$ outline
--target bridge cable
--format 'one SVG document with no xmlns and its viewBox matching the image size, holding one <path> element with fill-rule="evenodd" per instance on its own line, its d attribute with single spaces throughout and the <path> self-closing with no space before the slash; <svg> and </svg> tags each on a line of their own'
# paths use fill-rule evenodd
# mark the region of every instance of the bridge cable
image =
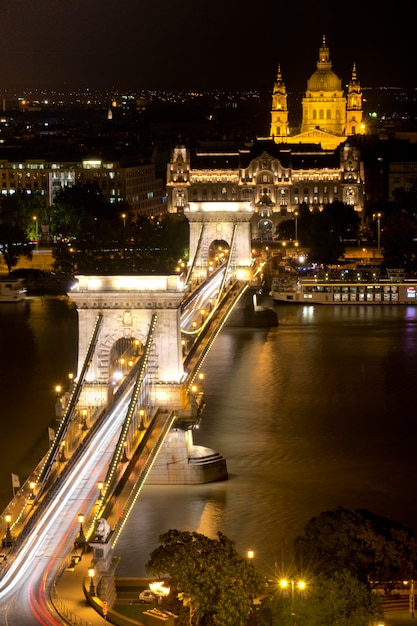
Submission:
<svg viewBox="0 0 417 626">
<path fill-rule="evenodd" d="M 144 380 L 146 376 L 146 369 L 149 359 L 157 321 L 157 315 L 155 312 L 152 317 L 149 331 L 142 355 L 141 354 L 139 369 L 134 386 L 126 415 L 116 447 L 106 475 L 102 492 L 99 499 L 99 505 L 95 516 L 94 521 L 100 517 L 103 511 L 105 505 L 105 501 L 115 476 L 117 466 L 121 459 L 123 454 L 128 433 L 136 408 L 138 397 Z"/>
<path fill-rule="evenodd" d="M 56 460 L 62 443 L 70 425 L 72 417 L 80 396 L 87 371 L 90 366 L 101 328 L 103 319 L 103 314 L 99 312 L 87 352 L 83 364 L 80 375 L 75 383 L 70 399 L 66 407 L 64 415 L 60 423 L 51 447 L 38 477 L 38 483 L 45 482 L 51 472 L 53 464 Z"/>
<path fill-rule="evenodd" d="M 192 274 L 193 273 L 197 258 L 199 254 L 203 238 L 204 228 L 205 230 L 205 224 L 202 224 L 198 241 L 194 257 L 187 273 L 187 275 L 185 280 L 185 284 L 186 286 L 189 282 Z"/>
</svg>

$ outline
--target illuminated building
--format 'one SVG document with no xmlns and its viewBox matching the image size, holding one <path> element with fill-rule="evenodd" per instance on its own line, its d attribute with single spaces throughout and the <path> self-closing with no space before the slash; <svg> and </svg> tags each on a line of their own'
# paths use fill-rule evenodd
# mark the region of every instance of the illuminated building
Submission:
<svg viewBox="0 0 417 626">
<path fill-rule="evenodd" d="M 28 159 L 20 161 L 0 160 L 0 182 L 2 195 L 12 194 L 18 191 L 24 191 L 28 193 L 38 193 L 46 198 L 47 206 L 52 204 L 58 189 L 77 184 L 95 184 L 109 203 L 129 205 L 129 209 L 133 215 L 143 214 L 149 216 L 156 216 L 165 211 L 163 180 L 156 177 L 155 165 L 151 163 L 123 163 L 116 161 L 111 162 L 98 158 L 79 161 L 49 161 L 42 159 Z"/>
<path fill-rule="evenodd" d="M 287 143 L 320 144 L 323 149 L 334 149 L 350 136 L 364 133 L 364 127 L 362 119 L 363 111 L 363 99 L 360 84 L 357 78 L 356 64 L 353 65 L 352 75 L 345 96 L 340 78 L 334 73 L 325 37 L 319 51 L 319 57 L 316 70 L 307 81 L 307 87 L 302 103 L 302 119 L 300 132 L 291 133 L 288 121 L 287 92 L 279 65 L 277 75 L 272 94 L 272 101 L 270 134 L 276 143 Z"/>
<path fill-rule="evenodd" d="M 311 211 L 321 211 L 326 204 L 338 201 L 353 206 L 363 221 L 365 185 L 363 164 L 357 143 L 348 139 L 362 132 L 362 96 L 355 65 L 345 98 L 340 80 L 332 70 L 328 51 L 324 37 L 316 70 L 307 82 L 307 89 L 302 102 L 303 113 L 300 131 L 291 135 L 288 120 L 287 95 L 280 66 L 272 94 L 271 135 L 265 138 L 258 138 L 251 143 L 224 150 L 221 145 L 189 149 L 178 144 L 172 152 L 167 171 L 168 211 L 186 214 L 211 203 L 214 213 L 220 206 L 235 203 L 247 203 L 258 218 L 271 220 L 271 229 L 286 219 L 296 218 L 300 204 L 307 205 Z"/>
</svg>

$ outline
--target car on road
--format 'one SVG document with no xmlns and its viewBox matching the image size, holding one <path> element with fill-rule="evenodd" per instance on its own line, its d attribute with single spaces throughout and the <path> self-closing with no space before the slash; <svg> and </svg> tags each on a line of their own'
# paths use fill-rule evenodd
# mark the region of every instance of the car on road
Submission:
<svg viewBox="0 0 417 626">
<path fill-rule="evenodd" d="M 143 590 L 139 595 L 139 602 L 142 603 L 152 603 L 156 602 L 156 596 L 149 590 Z"/>
</svg>

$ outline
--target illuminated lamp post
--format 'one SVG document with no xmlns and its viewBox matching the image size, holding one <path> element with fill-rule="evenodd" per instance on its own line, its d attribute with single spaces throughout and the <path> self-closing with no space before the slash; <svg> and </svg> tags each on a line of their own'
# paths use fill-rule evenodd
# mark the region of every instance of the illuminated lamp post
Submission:
<svg viewBox="0 0 417 626">
<path fill-rule="evenodd" d="M 78 514 L 79 531 L 77 541 L 78 545 L 85 544 L 85 540 L 86 540 L 83 526 L 84 520 L 84 515 L 81 513 Z"/>
<path fill-rule="evenodd" d="M 298 241 L 298 213 L 297 209 L 294 213 L 295 219 L 295 241 Z"/>
<path fill-rule="evenodd" d="M 60 445 L 60 449 L 58 459 L 59 462 L 64 462 L 66 461 L 65 448 L 66 442 L 64 441 L 66 440 L 62 441 Z"/>
<path fill-rule="evenodd" d="M 91 596 L 95 596 L 96 591 L 95 590 L 94 580 L 95 574 L 95 569 L 93 568 L 89 568 L 88 571 L 88 575 L 90 579 L 90 581 L 89 592 Z"/>
<path fill-rule="evenodd" d="M 56 385 L 55 387 L 55 391 L 57 395 L 55 405 L 55 416 L 57 420 L 61 419 L 63 415 L 63 406 L 61 396 L 62 389 L 61 385 Z"/>
<path fill-rule="evenodd" d="M 139 412 L 140 419 L 139 430 L 142 431 L 146 430 L 146 428 L 144 422 L 145 415 L 145 411 L 144 409 L 140 409 Z"/>
<path fill-rule="evenodd" d="M 255 555 L 254 551 L 251 549 L 247 551 L 247 558 L 248 558 L 250 562 L 253 562 Z"/>
<path fill-rule="evenodd" d="M 81 425 L 81 429 L 85 431 L 86 430 L 88 429 L 87 420 L 87 416 L 88 412 L 87 409 L 83 408 L 81 412 L 82 416 Z"/>
<path fill-rule="evenodd" d="M 149 584 L 150 589 L 153 594 L 157 595 L 158 599 L 158 604 L 162 604 L 162 598 L 168 596 L 170 592 L 170 587 L 165 586 L 164 583 L 165 582 L 161 582 L 157 581 L 159 582 L 154 582 Z"/>
<path fill-rule="evenodd" d="M 36 486 L 36 482 L 34 481 L 30 481 L 29 484 L 30 492 L 29 499 L 33 500 L 35 499 L 35 495 L 34 490 Z"/>
<path fill-rule="evenodd" d="M 9 547 L 12 545 L 13 541 L 10 525 L 11 521 L 11 515 L 6 513 L 5 517 L 5 521 L 7 525 L 6 527 L 6 531 L 5 538 L 3 542 L 5 547 Z"/>
<path fill-rule="evenodd" d="M 280 587 L 284 590 L 291 586 L 291 616 L 293 626 L 295 623 L 295 589 L 296 587 L 299 591 L 303 591 L 306 587 L 306 582 L 301 580 L 299 581 L 295 581 L 293 580 L 289 581 L 286 579 L 282 579 L 280 582 Z"/>
<path fill-rule="evenodd" d="M 36 248 L 38 248 L 38 218 L 37 216 L 33 216 L 33 219 L 35 223 L 35 232 Z"/>
<path fill-rule="evenodd" d="M 120 458 L 121 463 L 126 463 L 130 460 L 129 459 L 126 452 L 127 442 L 125 441 L 123 445 L 123 453 L 121 459 Z"/>
</svg>

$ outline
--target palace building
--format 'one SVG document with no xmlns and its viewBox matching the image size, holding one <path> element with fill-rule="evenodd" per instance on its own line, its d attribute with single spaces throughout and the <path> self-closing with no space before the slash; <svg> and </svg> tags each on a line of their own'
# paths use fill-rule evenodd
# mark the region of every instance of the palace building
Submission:
<svg viewBox="0 0 417 626">
<path fill-rule="evenodd" d="M 354 66 L 346 97 L 343 92 L 341 81 L 333 71 L 326 42 L 323 38 L 316 70 L 307 82 L 307 88 L 302 103 L 302 120 L 299 131 L 291 136 L 288 121 L 287 94 L 279 67 L 272 95 L 270 136 L 255 139 L 249 144 L 223 149 L 221 145 L 189 149 L 179 144 L 172 152 L 167 170 L 168 211 L 188 214 L 233 210 L 233 206 L 247 209 L 263 219 L 269 219 L 274 229 L 281 221 L 297 217 L 300 204 L 306 204 L 311 211 L 321 211 L 326 204 L 338 201 L 352 205 L 363 220 L 364 196 L 364 168 L 357 142 L 348 139 L 363 132 L 362 121 L 362 94 Z"/>
</svg>

